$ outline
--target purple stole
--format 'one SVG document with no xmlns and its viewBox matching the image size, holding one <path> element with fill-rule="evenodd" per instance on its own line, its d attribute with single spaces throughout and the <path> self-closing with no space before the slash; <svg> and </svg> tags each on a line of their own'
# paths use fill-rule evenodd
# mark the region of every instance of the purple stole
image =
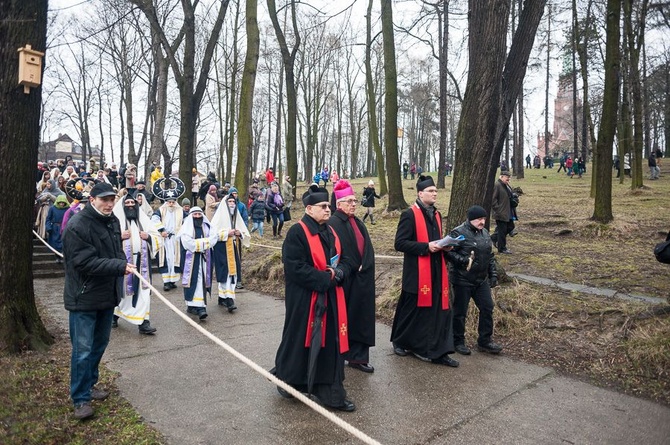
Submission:
<svg viewBox="0 0 670 445">
<path fill-rule="evenodd" d="M 185 250 L 184 270 L 182 272 L 182 286 L 189 289 L 191 285 L 191 277 L 194 267 L 196 252 L 192 252 L 186 248 Z M 210 289 L 212 277 L 211 276 L 210 267 L 205 267 L 205 287 Z M 206 265 L 211 264 L 211 247 L 204 252 Z M 202 224 L 203 237 L 208 237 L 210 229 L 208 225 Z"/>
</svg>

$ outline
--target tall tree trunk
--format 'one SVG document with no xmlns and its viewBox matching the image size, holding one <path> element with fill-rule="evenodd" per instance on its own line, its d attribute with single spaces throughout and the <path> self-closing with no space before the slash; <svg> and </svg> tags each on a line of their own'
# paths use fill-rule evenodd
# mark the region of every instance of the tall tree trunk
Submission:
<svg viewBox="0 0 670 445">
<path fill-rule="evenodd" d="M 228 122 L 228 135 L 226 151 L 226 161 L 225 176 L 220 178 L 223 181 L 232 181 L 232 164 L 233 158 L 236 115 L 237 78 L 239 70 L 239 55 L 237 42 L 238 30 L 238 22 L 240 14 L 240 5 L 237 4 L 234 23 L 234 32 L 231 67 L 230 86 L 228 90 L 229 99 Z M 246 162 L 251 165 L 250 158 Z M 245 175 L 244 180 L 248 182 Z M 240 196 L 247 196 L 245 195 L 237 195 Z"/>
<path fill-rule="evenodd" d="M 612 150 L 617 122 L 617 110 L 619 90 L 619 64 L 620 27 L 619 23 L 621 11 L 621 0 L 608 0 L 607 5 L 606 45 L 605 68 L 605 81 L 603 93 L 603 110 L 596 148 L 597 154 L 597 162 L 593 169 L 596 176 L 596 184 L 593 220 L 603 223 L 608 223 L 613 220 L 612 207 Z"/>
<path fill-rule="evenodd" d="M 445 188 L 445 182 L 446 170 L 445 165 L 446 161 L 447 139 L 448 124 L 447 119 L 447 98 L 448 66 L 448 41 L 449 31 L 448 26 L 449 4 L 449 0 L 442 0 L 442 10 L 440 15 L 438 12 L 439 66 L 439 114 L 440 118 L 439 131 L 438 181 L 437 182 L 437 188 Z"/>
<path fill-rule="evenodd" d="M 32 246 L 33 206 L 35 191 L 35 170 L 37 163 L 40 129 L 41 87 L 31 88 L 29 94 L 24 93 L 24 87 L 17 85 L 18 62 L 17 49 L 30 44 L 34 50 L 45 52 L 48 2 L 44 0 L 25 0 L 21 2 L 0 0 L 0 164 L 6 167 L 0 177 L 0 189 L 6 191 L 0 195 L 0 206 L 5 210 L 0 212 L 0 242 L 4 246 L 0 251 L 0 332 L 0 353 L 15 354 L 26 350 L 45 349 L 54 342 L 40 319 L 35 302 L 33 282 Z"/>
<path fill-rule="evenodd" d="M 296 55 L 300 46 L 300 37 L 296 14 L 295 0 L 290 0 L 294 42 L 293 48 L 289 50 L 283 30 L 282 30 L 278 20 L 275 0 L 267 0 L 268 7 L 270 16 L 280 48 L 284 65 L 284 71 L 286 83 L 286 97 L 287 101 L 286 108 L 286 142 L 287 174 L 295 181 L 298 176 L 297 147 L 297 98 L 294 69 Z M 311 176 L 310 172 L 305 172 L 307 181 Z"/>
<path fill-rule="evenodd" d="M 384 195 L 388 193 L 388 187 L 386 179 L 386 171 L 384 165 L 384 157 L 379 138 L 379 129 L 377 123 L 376 103 L 375 90 L 373 81 L 371 57 L 371 47 L 372 43 L 371 32 L 371 13 L 374 0 L 369 0 L 366 17 L 366 47 L 365 60 L 366 90 L 368 113 L 369 136 L 375 156 L 379 186 L 380 195 Z"/>
<path fill-rule="evenodd" d="M 505 57 L 510 2 L 505 0 L 485 2 L 470 0 L 469 29 L 469 73 L 458 130 L 454 176 L 447 222 L 447 227 L 454 227 L 462 221 L 468 207 L 475 204 L 490 209 L 498 164 L 508 130 L 509 122 L 522 88 L 522 84 L 536 32 L 547 1 L 540 0 L 526 3 L 520 15 L 519 24 L 510 47 L 509 54 Z"/>
<path fill-rule="evenodd" d="M 385 99 L 384 104 L 385 111 L 384 134 L 385 155 L 389 186 L 389 202 L 387 210 L 402 210 L 408 207 L 403 195 L 402 180 L 397 146 L 398 128 L 397 115 L 398 111 L 397 90 L 397 77 L 393 23 L 392 0 L 381 0 L 381 14 L 384 56 Z"/>
<path fill-rule="evenodd" d="M 250 161 L 250 154 L 253 150 L 253 138 L 252 119 L 255 82 L 260 45 L 260 37 L 257 19 L 257 0 L 246 0 L 245 18 L 246 22 L 246 55 L 240 93 L 237 164 L 235 173 L 235 182 L 240 197 L 248 196 L 249 177 L 251 168 Z"/>
</svg>

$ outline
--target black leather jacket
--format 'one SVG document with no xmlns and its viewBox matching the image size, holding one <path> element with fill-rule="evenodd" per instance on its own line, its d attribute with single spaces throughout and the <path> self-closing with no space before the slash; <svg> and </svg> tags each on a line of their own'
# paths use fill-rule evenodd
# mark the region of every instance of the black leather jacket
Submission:
<svg viewBox="0 0 670 445">
<path fill-rule="evenodd" d="M 89 203 L 77 214 L 70 219 L 63 233 L 63 250 L 65 267 L 64 306 L 69 311 L 91 311 L 108 309 L 116 307 L 123 296 L 123 278 L 126 266 L 126 257 L 122 250 L 121 231 L 118 219 L 113 215 L 108 217 L 100 214 Z"/>
<path fill-rule="evenodd" d="M 462 243 L 447 253 L 449 264 L 449 278 L 451 283 L 455 285 L 468 286 L 477 286 L 487 279 L 497 279 L 497 276 L 492 248 L 492 242 L 489 234 L 486 229 L 478 230 L 467 221 L 455 228 L 450 233 L 450 237 L 457 237 L 462 234 L 465 238 Z M 474 252 L 474 261 L 469 271 L 466 270 L 471 252 Z"/>
</svg>

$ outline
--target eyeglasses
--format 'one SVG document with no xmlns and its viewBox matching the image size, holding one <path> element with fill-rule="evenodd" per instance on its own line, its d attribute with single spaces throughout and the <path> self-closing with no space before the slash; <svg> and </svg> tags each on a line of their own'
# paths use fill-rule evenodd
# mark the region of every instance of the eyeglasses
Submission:
<svg viewBox="0 0 670 445">
<path fill-rule="evenodd" d="M 314 207 L 318 207 L 322 209 L 323 210 L 329 209 L 330 205 L 331 204 L 325 203 L 324 204 L 320 204 L 312 205 Z"/>
<path fill-rule="evenodd" d="M 354 204 L 358 204 L 359 201 L 356 199 L 350 199 L 342 201 L 345 202 L 350 205 Z"/>
</svg>

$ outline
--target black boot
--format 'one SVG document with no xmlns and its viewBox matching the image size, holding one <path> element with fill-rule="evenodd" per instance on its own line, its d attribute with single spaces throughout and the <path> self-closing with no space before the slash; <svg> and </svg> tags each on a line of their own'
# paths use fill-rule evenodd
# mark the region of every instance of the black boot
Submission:
<svg viewBox="0 0 670 445">
<path fill-rule="evenodd" d="M 280 221 L 278 227 L 277 231 L 277 235 L 280 239 L 282 236 L 281 232 L 284 224 L 284 223 Z"/>
<path fill-rule="evenodd" d="M 276 238 L 277 234 L 277 226 L 273 225 L 272 227 L 273 231 L 273 238 Z"/>
<path fill-rule="evenodd" d="M 370 216 L 371 224 L 373 225 L 377 224 L 374 222 L 373 215 L 374 214 L 370 214 Z"/>
<path fill-rule="evenodd" d="M 156 332 L 156 328 L 152 327 L 150 324 L 149 320 L 144 320 L 140 326 L 139 327 L 139 333 L 142 334 L 148 335 L 152 335 Z"/>
<path fill-rule="evenodd" d="M 118 326 L 118 322 L 119 316 L 114 315 L 113 317 L 112 324 L 111 323 L 112 328 L 117 328 Z"/>
<path fill-rule="evenodd" d="M 362 221 L 365 222 L 366 218 L 367 220 L 368 214 L 367 212 L 364 216 Z"/>
</svg>

